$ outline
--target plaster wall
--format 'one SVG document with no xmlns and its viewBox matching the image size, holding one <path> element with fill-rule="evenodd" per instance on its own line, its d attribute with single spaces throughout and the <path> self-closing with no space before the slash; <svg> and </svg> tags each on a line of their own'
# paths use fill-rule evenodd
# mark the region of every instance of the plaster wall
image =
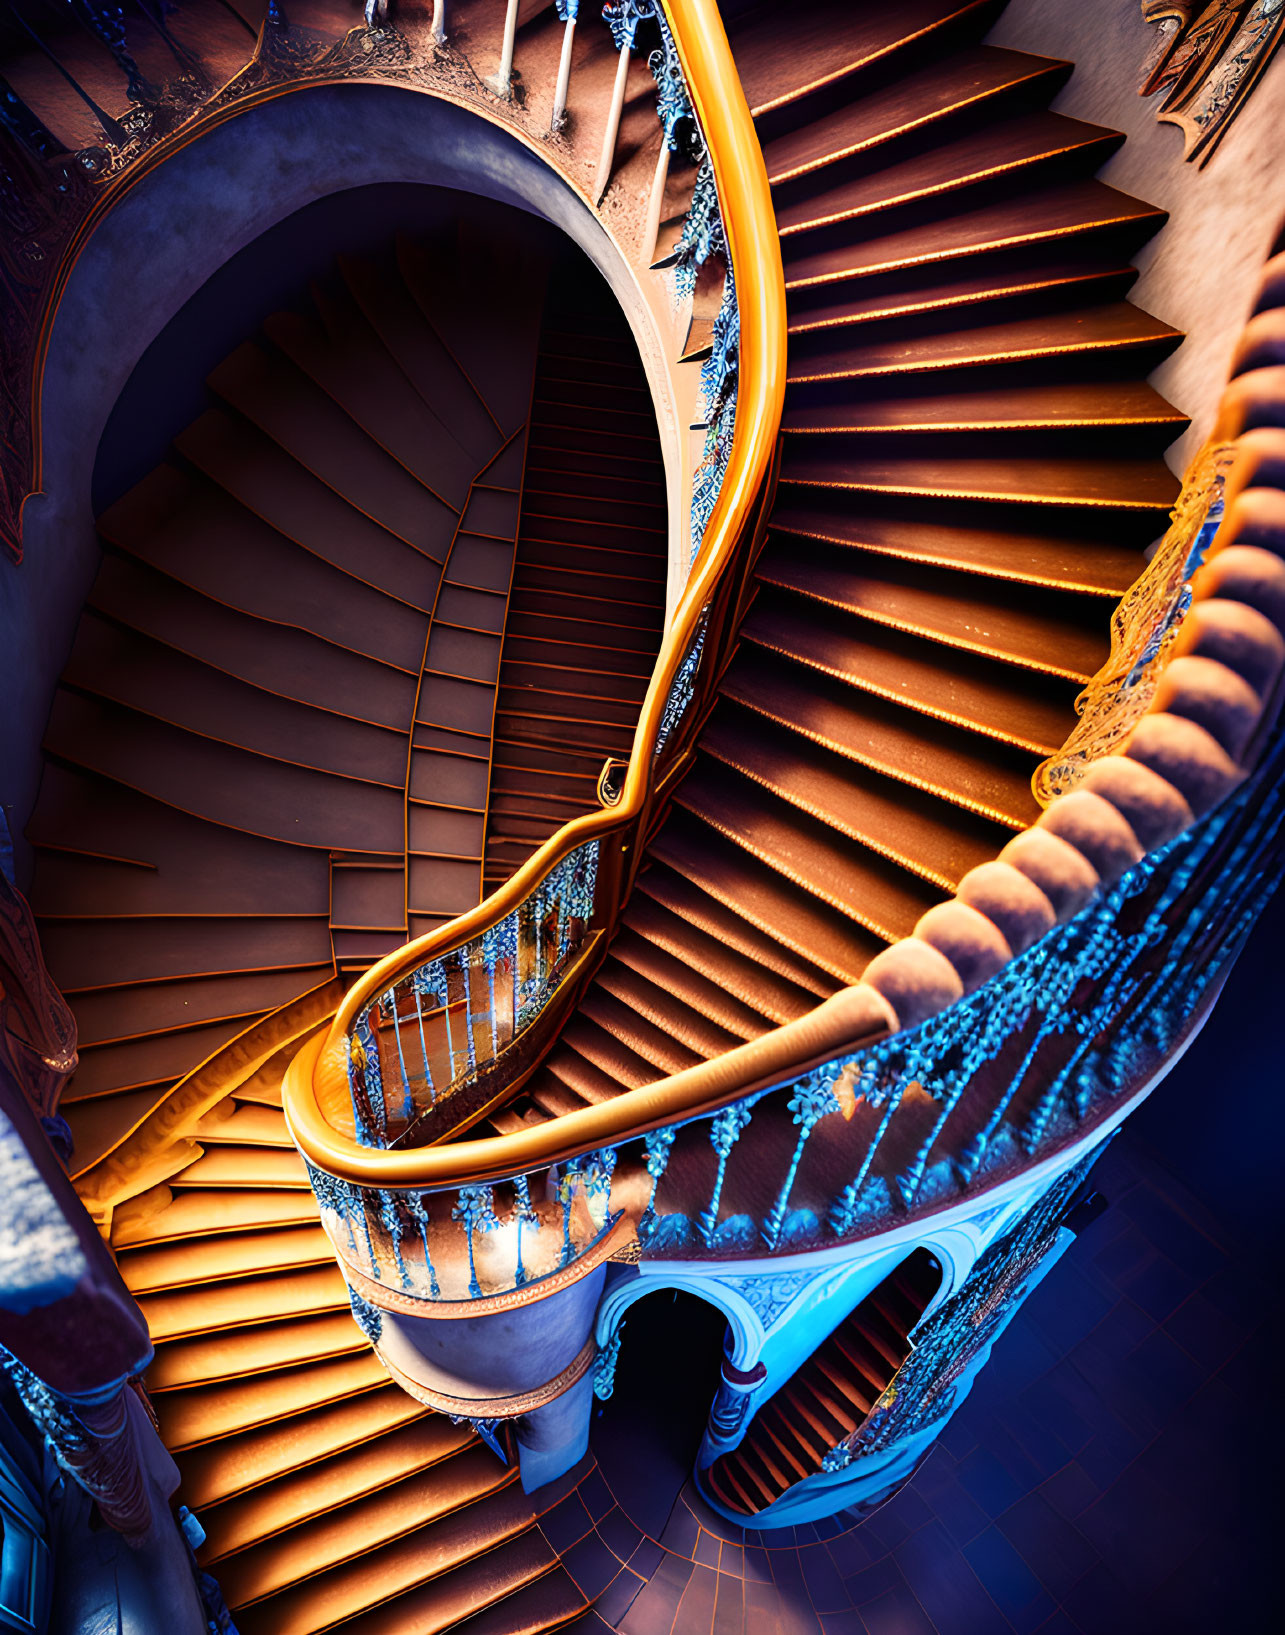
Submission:
<svg viewBox="0 0 1285 1635">
<path fill-rule="evenodd" d="M 1137 256 L 1140 277 L 1130 297 L 1138 305 L 1186 332 L 1185 342 L 1150 377 L 1154 388 L 1192 419 L 1192 426 L 1168 451 L 1169 465 L 1180 475 L 1209 432 L 1216 403 L 1226 381 L 1231 352 L 1248 315 L 1255 282 L 1285 213 L 1285 51 L 1278 53 L 1204 169 L 1184 161 L 1182 132 L 1155 119 L 1158 98 L 1142 99 L 1136 89 L 1155 34 L 1142 18 L 1139 0 L 1012 0 L 987 38 L 990 44 L 1071 60 L 1077 68 L 1052 108 L 1069 116 L 1124 132 L 1128 140 L 1099 173 L 1102 182 L 1170 212 L 1168 222 Z"/>
</svg>

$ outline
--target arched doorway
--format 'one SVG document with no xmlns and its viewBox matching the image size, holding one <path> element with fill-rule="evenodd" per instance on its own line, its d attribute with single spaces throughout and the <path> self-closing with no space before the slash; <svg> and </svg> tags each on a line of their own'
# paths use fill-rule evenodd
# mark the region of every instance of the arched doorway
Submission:
<svg viewBox="0 0 1285 1635">
<path fill-rule="evenodd" d="M 650 1537 L 658 1537 L 680 1490 L 691 1477 L 712 1401 L 716 1395 L 728 1323 L 722 1310 L 685 1289 L 663 1288 L 631 1304 L 622 1322 L 623 1331 L 611 1397 L 596 1407 L 590 1443 L 606 1481 L 630 1519 Z"/>
</svg>

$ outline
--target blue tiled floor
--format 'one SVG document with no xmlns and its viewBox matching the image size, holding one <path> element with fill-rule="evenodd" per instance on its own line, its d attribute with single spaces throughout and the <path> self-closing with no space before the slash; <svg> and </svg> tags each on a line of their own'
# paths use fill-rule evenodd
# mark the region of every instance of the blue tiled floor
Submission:
<svg viewBox="0 0 1285 1635">
<path fill-rule="evenodd" d="M 675 1452 L 655 1453 L 644 1474 L 605 1437 L 600 1468 L 587 1460 L 574 1496 L 563 1489 L 546 1530 L 563 1548 L 592 1521 L 597 1531 L 575 1548 L 576 1564 L 611 1587 L 586 1627 L 632 1635 L 1011 1635 L 1256 1635 L 1273 1623 L 1271 1471 L 1256 1492 L 1249 1477 L 1268 1393 L 1264 1314 L 1270 1299 L 1262 1273 L 1224 1239 L 1199 1202 L 1126 1131 L 1093 1174 L 1111 1206 L 1075 1243 L 1011 1325 L 976 1388 L 910 1486 L 857 1528 L 842 1520 L 774 1533 L 740 1533 L 700 1503 Z M 700 1432 L 686 1405 L 674 1402 L 665 1427 L 671 1450 Z M 633 1573 L 615 1576 L 630 1556 Z"/>
</svg>

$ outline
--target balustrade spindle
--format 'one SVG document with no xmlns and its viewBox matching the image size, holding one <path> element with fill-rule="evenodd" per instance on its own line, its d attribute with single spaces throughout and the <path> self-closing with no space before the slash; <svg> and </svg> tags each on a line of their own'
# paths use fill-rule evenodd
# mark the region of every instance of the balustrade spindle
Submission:
<svg viewBox="0 0 1285 1635">
<path fill-rule="evenodd" d="M 419 1228 L 429 1280 L 430 1293 L 433 1299 L 440 1298 L 441 1291 L 429 1244 L 429 1229 L 430 1219 L 425 1195 L 420 1193 L 409 1193 L 406 1198 L 409 1212 Z"/>
<path fill-rule="evenodd" d="M 602 12 L 609 25 L 619 54 L 601 155 L 591 194 L 594 205 L 600 204 L 609 184 L 614 163 L 631 59 L 640 23 L 655 17 L 658 7 L 657 0 L 610 0 Z"/>
<path fill-rule="evenodd" d="M 532 1203 L 529 1188 L 529 1178 L 524 1174 L 514 1178 L 515 1204 L 513 1215 L 516 1231 L 515 1260 L 515 1286 L 521 1288 L 527 1281 L 527 1274 L 522 1258 L 521 1237 L 523 1224 L 539 1227 L 539 1216 Z"/>
<path fill-rule="evenodd" d="M 503 31 L 500 63 L 496 74 L 490 83 L 497 96 L 504 101 L 511 100 L 514 48 L 520 0 L 508 0 Z"/>
<path fill-rule="evenodd" d="M 595 206 L 600 204 L 610 182 L 624 101 L 632 49 L 627 43 L 620 48 L 610 104 L 599 163 L 591 191 L 591 199 Z"/>
<path fill-rule="evenodd" d="M 703 143 L 696 125 L 679 58 L 663 12 L 657 9 L 656 18 L 662 44 L 649 55 L 648 64 L 658 87 L 657 113 L 662 127 L 662 141 L 651 188 L 641 245 L 641 264 L 648 267 L 654 259 L 672 153 L 678 153 L 697 158 L 703 157 Z"/>
<path fill-rule="evenodd" d="M 655 1201 L 658 1187 L 667 1167 L 671 1149 L 677 1134 L 676 1127 L 668 1127 L 650 1132 L 642 1138 L 646 1157 L 646 1170 L 652 1182 L 647 1204 L 639 1223 L 638 1231 L 640 1239 L 645 1241 L 654 1227 L 656 1219 Z"/>
<path fill-rule="evenodd" d="M 488 1186 L 460 1187 L 457 1202 L 452 1211 L 452 1219 L 464 1223 L 467 1242 L 470 1279 L 468 1292 L 472 1298 L 481 1298 L 483 1292 L 477 1275 L 475 1255 L 474 1233 L 478 1228 L 485 1233 L 495 1230 L 500 1224 L 494 1209 L 492 1189 Z"/>
<path fill-rule="evenodd" d="M 575 32 L 578 15 L 579 0 L 556 0 L 558 16 L 564 22 L 564 27 L 550 128 L 551 135 L 561 131 L 565 123 Z"/>
<path fill-rule="evenodd" d="M 571 1219 L 582 1160 L 572 1159 L 565 1165 L 557 1186 L 557 1198 L 562 1208 L 563 1241 L 560 1262 L 563 1267 L 569 1265 L 576 1256 L 572 1234 Z"/>
<path fill-rule="evenodd" d="M 789 1199 L 808 1138 L 822 1118 L 841 1110 L 831 1084 L 838 1074 L 832 1067 L 815 1071 L 795 1089 L 788 1103 L 788 1110 L 800 1132 L 781 1191 L 764 1224 L 762 1235 L 770 1250 L 778 1246 L 788 1208 Z"/>
<path fill-rule="evenodd" d="M 730 1106 L 713 1117 L 710 1129 L 710 1140 L 718 1159 L 715 1180 L 710 1203 L 698 1220 L 698 1229 L 707 1245 L 712 1243 L 715 1235 L 727 1162 L 731 1149 L 751 1120 L 753 1100 Z"/>
</svg>

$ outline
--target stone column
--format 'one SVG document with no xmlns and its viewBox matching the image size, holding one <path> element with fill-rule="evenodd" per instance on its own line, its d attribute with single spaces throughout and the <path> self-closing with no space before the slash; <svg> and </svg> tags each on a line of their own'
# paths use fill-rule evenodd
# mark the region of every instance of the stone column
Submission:
<svg viewBox="0 0 1285 1635">
<path fill-rule="evenodd" d="M 721 1367 L 720 1385 L 711 1409 L 698 1458 L 698 1469 L 704 1469 L 740 1442 L 747 1427 L 752 1398 L 767 1379 L 767 1369 L 761 1361 L 756 1361 L 748 1371 L 738 1368 L 725 1355 Z"/>
</svg>

